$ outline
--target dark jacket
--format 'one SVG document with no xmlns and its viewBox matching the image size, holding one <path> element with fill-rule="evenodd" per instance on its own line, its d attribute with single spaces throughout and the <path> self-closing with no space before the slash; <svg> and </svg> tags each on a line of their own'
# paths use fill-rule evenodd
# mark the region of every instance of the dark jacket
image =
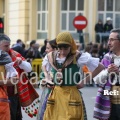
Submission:
<svg viewBox="0 0 120 120">
<path fill-rule="evenodd" d="M 104 28 L 104 32 L 109 32 L 113 29 L 113 25 L 111 24 L 105 23 Z"/>
<path fill-rule="evenodd" d="M 38 58 L 42 58 L 40 52 L 39 51 L 34 49 L 34 50 L 30 48 L 26 51 L 25 56 L 25 58 L 32 58 L 33 59 Z"/>
<path fill-rule="evenodd" d="M 21 46 L 18 46 L 11 48 L 16 51 L 22 55 L 24 58 L 25 56 L 25 52 Z"/>
<path fill-rule="evenodd" d="M 104 32 L 103 24 L 96 23 L 98 24 L 95 25 L 95 32 L 97 33 L 101 32 L 100 33 Z"/>
</svg>

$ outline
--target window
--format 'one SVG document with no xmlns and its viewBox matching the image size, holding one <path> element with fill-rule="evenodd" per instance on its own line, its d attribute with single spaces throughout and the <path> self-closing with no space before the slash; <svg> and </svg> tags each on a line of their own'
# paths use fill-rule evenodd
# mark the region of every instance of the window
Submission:
<svg viewBox="0 0 120 120">
<path fill-rule="evenodd" d="M 78 0 L 78 10 L 84 10 L 84 0 Z"/>
<path fill-rule="evenodd" d="M 107 11 L 113 11 L 113 0 L 107 0 L 106 3 L 107 1 L 106 5 Z"/>
<path fill-rule="evenodd" d="M 67 22 L 66 24 L 67 18 L 67 17 L 65 13 L 63 13 L 62 16 L 63 20 L 62 18 L 62 30 L 63 28 L 65 31 L 66 27 Z"/>
<path fill-rule="evenodd" d="M 70 1 L 69 6 L 69 10 L 72 10 L 70 11 L 75 10 L 76 6 L 76 0 L 70 0 L 69 3 Z"/>
<path fill-rule="evenodd" d="M 120 0 L 116 0 L 115 5 L 115 11 L 118 11 L 119 13 L 120 9 Z"/>
<path fill-rule="evenodd" d="M 100 11 L 104 11 L 104 1 L 106 0 L 98 0 L 98 10 Z"/>
<path fill-rule="evenodd" d="M 67 6 L 68 0 L 62 0 L 62 10 L 67 10 Z"/>
<path fill-rule="evenodd" d="M 68 20 L 69 25 L 68 29 L 71 31 L 75 31 L 73 30 L 75 29 L 73 25 L 70 24 L 73 23 L 73 18 L 75 18 L 75 13 L 69 13 L 69 22 Z"/>
<path fill-rule="evenodd" d="M 106 21 L 107 16 L 108 17 L 111 17 L 112 19 L 113 28 L 119 28 L 120 26 L 120 15 L 119 10 L 120 12 L 120 5 L 119 7 L 120 1 L 120 0 L 98 0 L 98 19 L 104 20 L 103 21 L 104 25 Z"/>
<path fill-rule="evenodd" d="M 5 0 L 3 0 L 3 13 L 5 13 Z"/>
<path fill-rule="evenodd" d="M 75 31 L 76 33 L 76 30 L 73 25 L 73 20 L 75 16 L 79 15 L 79 13 L 82 13 L 83 15 L 84 7 L 84 0 L 61 0 L 61 31 L 66 31 L 66 30 L 74 33 Z"/>
<path fill-rule="evenodd" d="M 99 19 L 103 21 L 104 21 L 103 16 L 103 14 L 99 14 Z"/>
<path fill-rule="evenodd" d="M 38 0 L 38 6 L 37 11 L 38 9 L 37 14 L 37 39 L 46 39 L 47 38 L 48 26 L 47 22 L 48 12 L 48 0 Z"/>
<path fill-rule="evenodd" d="M 115 24 L 116 22 L 115 27 L 116 28 L 120 28 L 120 14 L 116 14 L 115 17 Z"/>
</svg>

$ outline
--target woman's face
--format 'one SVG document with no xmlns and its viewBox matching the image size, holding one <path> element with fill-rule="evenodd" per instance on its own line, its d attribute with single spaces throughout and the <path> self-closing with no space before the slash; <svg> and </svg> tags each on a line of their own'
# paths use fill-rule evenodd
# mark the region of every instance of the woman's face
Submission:
<svg viewBox="0 0 120 120">
<path fill-rule="evenodd" d="M 48 53 L 54 50 L 48 42 L 47 41 L 46 49 L 46 53 Z"/>
<path fill-rule="evenodd" d="M 71 47 L 68 47 L 64 48 L 66 47 L 62 47 L 57 49 L 59 50 L 61 56 L 65 57 L 70 53 Z"/>
</svg>

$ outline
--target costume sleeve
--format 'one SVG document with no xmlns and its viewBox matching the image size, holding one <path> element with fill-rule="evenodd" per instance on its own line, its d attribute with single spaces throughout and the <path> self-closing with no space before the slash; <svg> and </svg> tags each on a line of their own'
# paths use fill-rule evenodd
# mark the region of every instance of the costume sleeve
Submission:
<svg viewBox="0 0 120 120">
<path fill-rule="evenodd" d="M 47 71 L 50 71 L 51 67 L 51 66 L 48 59 L 47 55 L 46 55 L 43 60 L 42 65 L 42 67 L 45 66 Z"/>
<path fill-rule="evenodd" d="M 26 61 L 22 61 L 22 63 L 18 66 L 26 72 L 31 72 L 32 70 L 31 64 L 30 63 Z"/>
<path fill-rule="evenodd" d="M 9 78 L 17 76 L 18 74 L 15 68 L 14 67 L 13 68 L 14 62 L 12 62 L 5 65 L 6 74 L 6 78 Z"/>
<path fill-rule="evenodd" d="M 93 72 L 98 66 L 99 64 L 99 58 L 95 58 L 90 55 L 89 53 L 85 52 L 86 53 L 82 53 L 80 57 L 78 58 L 77 63 L 78 67 L 83 67 L 85 65 L 88 67 L 89 71 Z"/>
<path fill-rule="evenodd" d="M 101 71 L 98 75 L 93 78 L 93 79 L 95 83 L 100 85 L 101 84 L 107 82 L 104 80 L 106 80 L 108 75 L 108 71 L 109 70 L 105 69 Z"/>
<path fill-rule="evenodd" d="M 47 55 L 43 58 L 42 66 L 44 66 L 48 64 L 49 63 Z"/>
<path fill-rule="evenodd" d="M 19 54 L 18 57 L 20 57 L 22 59 L 22 63 L 19 65 L 20 69 L 22 69 L 26 72 L 31 72 L 32 71 L 32 67 L 30 63 L 24 60 L 26 59 Z"/>
</svg>

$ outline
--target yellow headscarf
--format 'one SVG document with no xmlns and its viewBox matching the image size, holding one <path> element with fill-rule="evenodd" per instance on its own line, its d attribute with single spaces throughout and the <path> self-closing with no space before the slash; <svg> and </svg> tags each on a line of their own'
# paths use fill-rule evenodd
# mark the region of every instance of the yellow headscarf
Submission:
<svg viewBox="0 0 120 120">
<path fill-rule="evenodd" d="M 62 32 L 58 34 L 56 38 L 56 43 L 59 44 L 69 44 L 71 47 L 71 52 L 72 54 L 76 53 L 77 47 L 75 42 L 72 36 L 69 32 Z"/>
</svg>

